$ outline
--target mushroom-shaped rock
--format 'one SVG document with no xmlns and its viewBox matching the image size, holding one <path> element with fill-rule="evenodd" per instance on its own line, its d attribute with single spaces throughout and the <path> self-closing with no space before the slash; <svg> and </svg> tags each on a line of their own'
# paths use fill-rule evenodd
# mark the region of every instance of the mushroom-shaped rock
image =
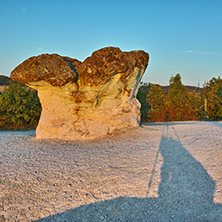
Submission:
<svg viewBox="0 0 222 222">
<path fill-rule="evenodd" d="M 83 140 L 98 138 L 105 135 L 123 131 L 139 126 L 140 122 L 140 104 L 136 97 L 140 81 L 145 70 L 148 64 L 149 57 L 148 53 L 141 51 L 122 52 L 119 48 L 111 47 L 107 47 L 94 52 L 91 56 L 85 59 L 82 63 L 78 60 L 67 57 L 63 57 L 56 54 L 45 54 L 30 58 L 26 60 L 14 69 L 11 74 L 11 78 L 16 81 L 21 82 L 37 90 L 42 107 L 42 111 L 39 123 L 36 132 L 36 137 L 44 139 Z"/>
</svg>

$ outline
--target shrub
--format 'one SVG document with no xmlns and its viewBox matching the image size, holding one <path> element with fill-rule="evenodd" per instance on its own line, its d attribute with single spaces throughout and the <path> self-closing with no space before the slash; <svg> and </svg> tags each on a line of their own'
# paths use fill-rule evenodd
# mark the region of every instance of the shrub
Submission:
<svg viewBox="0 0 222 222">
<path fill-rule="evenodd" d="M 41 110 L 41 106 L 36 91 L 27 90 L 25 86 L 23 84 L 17 83 L 11 83 L 0 96 L 0 126 L 4 128 L 15 128 L 13 129 L 22 128 L 34 128 L 37 126 L 40 116 Z"/>
<path fill-rule="evenodd" d="M 152 84 L 150 83 L 144 83 L 142 81 L 140 87 L 138 91 L 137 98 L 141 104 L 140 113 L 141 111 L 141 120 L 142 122 L 146 122 L 148 121 L 147 114 L 148 110 L 150 110 L 151 106 L 149 104 L 146 100 L 148 94 Z"/>
</svg>

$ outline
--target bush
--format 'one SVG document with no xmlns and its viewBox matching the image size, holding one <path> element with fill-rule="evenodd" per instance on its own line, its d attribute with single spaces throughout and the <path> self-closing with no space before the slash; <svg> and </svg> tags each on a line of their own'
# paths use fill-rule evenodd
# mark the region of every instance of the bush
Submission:
<svg viewBox="0 0 222 222">
<path fill-rule="evenodd" d="M 152 84 L 150 83 L 144 83 L 142 81 L 140 87 L 138 91 L 137 98 L 141 104 L 140 113 L 141 111 L 141 121 L 143 122 L 147 122 L 148 120 L 147 116 L 147 112 L 150 110 L 151 106 L 147 103 L 146 99 Z"/>
<path fill-rule="evenodd" d="M 41 111 L 41 106 L 36 91 L 27 90 L 25 86 L 23 84 L 17 83 L 11 83 L 0 96 L 0 127 L 3 128 L 17 129 L 20 128 L 35 128 L 37 125 L 40 117 Z"/>
</svg>

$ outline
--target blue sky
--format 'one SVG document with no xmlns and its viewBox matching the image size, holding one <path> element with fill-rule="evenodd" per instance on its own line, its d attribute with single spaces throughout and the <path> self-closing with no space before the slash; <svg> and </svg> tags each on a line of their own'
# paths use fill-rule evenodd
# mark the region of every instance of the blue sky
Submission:
<svg viewBox="0 0 222 222">
<path fill-rule="evenodd" d="M 213 77 L 222 76 L 222 0 L 201 0 L 197 1 L 193 0 L 138 0 L 134 1 L 130 0 L 59 0 L 0 0 L 0 73 L 9 76 L 11 71 L 20 63 L 30 57 L 45 53 L 56 53 L 78 59 L 82 61 L 94 51 L 107 46 L 115 46 L 124 51 L 137 50 L 142 49 L 150 54 L 150 60 L 148 68 L 144 75 L 142 81 L 156 83 L 163 85 L 168 85 L 170 76 L 180 73 L 183 83 L 187 85 L 197 85 L 199 80 L 201 87 L 205 81 L 209 81 Z"/>
</svg>

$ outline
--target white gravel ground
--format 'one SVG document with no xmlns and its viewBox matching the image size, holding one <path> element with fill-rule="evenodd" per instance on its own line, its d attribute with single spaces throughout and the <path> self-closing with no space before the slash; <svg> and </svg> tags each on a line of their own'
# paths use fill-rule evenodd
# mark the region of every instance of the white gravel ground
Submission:
<svg viewBox="0 0 222 222">
<path fill-rule="evenodd" d="M 174 123 L 160 123 L 144 125 L 138 129 L 127 133 L 89 142 L 53 141 L 35 140 L 35 131 L 19 132 L 0 132 L 0 221 L 125 221 L 222 221 L 222 122 L 176 122 Z"/>
</svg>

